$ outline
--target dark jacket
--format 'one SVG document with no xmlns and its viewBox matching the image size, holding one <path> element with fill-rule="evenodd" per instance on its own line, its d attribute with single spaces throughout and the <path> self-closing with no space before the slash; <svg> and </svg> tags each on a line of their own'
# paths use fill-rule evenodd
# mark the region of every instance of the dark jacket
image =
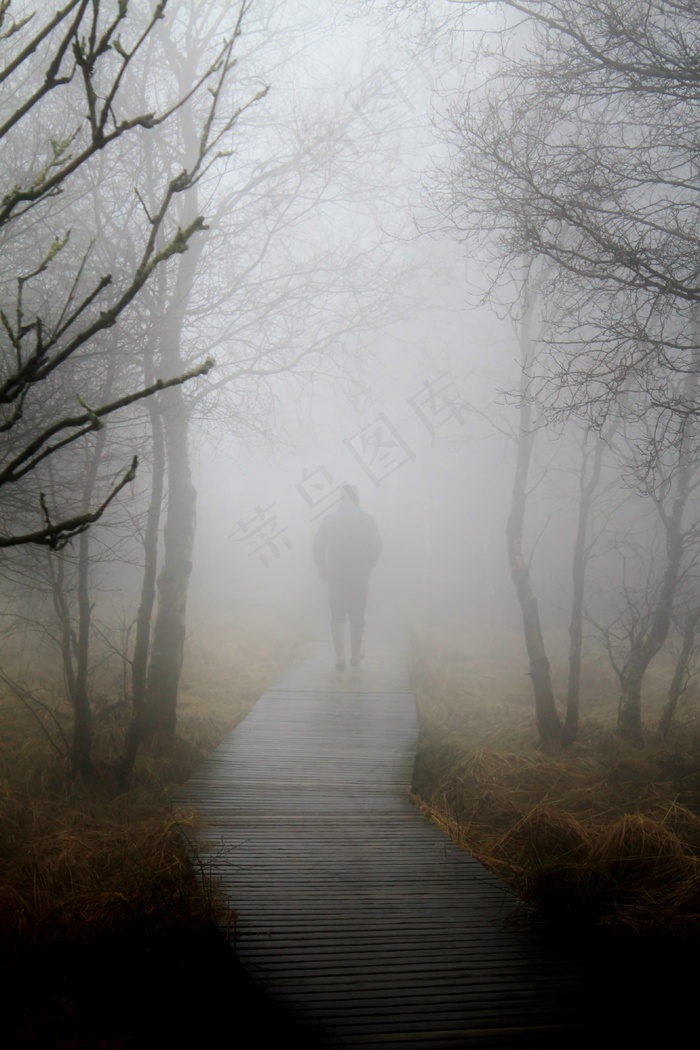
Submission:
<svg viewBox="0 0 700 1050">
<path fill-rule="evenodd" d="M 343 498 L 337 509 L 322 520 L 313 544 L 313 555 L 321 577 L 333 583 L 348 580 L 368 579 L 381 553 L 382 543 L 377 526 L 373 517 L 359 508 L 351 499 Z"/>
</svg>

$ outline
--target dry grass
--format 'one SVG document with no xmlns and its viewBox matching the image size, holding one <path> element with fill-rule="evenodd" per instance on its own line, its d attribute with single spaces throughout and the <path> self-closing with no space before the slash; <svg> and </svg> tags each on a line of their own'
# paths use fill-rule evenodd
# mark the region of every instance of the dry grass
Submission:
<svg viewBox="0 0 700 1050">
<path fill-rule="evenodd" d="M 61 1031 L 49 1045 L 140 1046 L 139 1039 L 122 1042 L 128 1010 L 103 1005 L 106 990 L 128 978 L 130 1003 L 143 999 L 150 983 L 155 994 L 148 1000 L 155 1006 L 162 980 L 170 978 L 169 998 L 178 984 L 173 975 L 174 960 L 179 960 L 178 981 L 186 971 L 195 988 L 201 979 L 192 969 L 195 964 L 216 983 L 209 969 L 218 949 L 212 939 L 216 923 L 226 925 L 226 913 L 215 886 L 204 886 L 194 878 L 180 832 L 195 822 L 195 814 L 171 807 L 169 795 L 247 712 L 268 683 L 298 654 L 302 640 L 292 628 L 247 620 L 194 633 L 183 674 L 177 738 L 171 749 L 156 745 L 139 753 L 130 790 L 117 794 L 109 769 L 119 751 L 129 714 L 122 706 L 106 701 L 97 705 L 95 720 L 95 757 L 98 774 L 93 784 L 69 781 L 65 762 L 50 745 L 32 714 L 11 693 L 0 694 L 0 970 L 33 991 L 16 995 L 15 1008 L 0 1018 L 0 1038 L 9 1037 L 11 1045 L 42 1045 L 48 1031 Z M 66 711 L 50 695 L 50 678 L 37 666 L 31 694 L 50 704 L 67 731 Z M 171 1031 L 166 1024 L 158 1036 L 143 1036 L 143 1046 L 179 1045 L 178 1025 Z M 114 1045 L 102 1028 L 115 1025 Z M 103 1003 L 100 1019 L 92 1018 L 97 1000 Z M 234 966 L 228 952 L 219 969 Z M 103 976 L 99 991 L 94 984 L 97 969 Z"/>
<path fill-rule="evenodd" d="M 700 939 L 700 716 L 694 696 L 685 698 L 676 728 L 666 742 L 653 732 L 667 679 L 663 666 L 654 670 L 644 707 L 650 728 L 644 748 L 636 749 L 621 745 L 614 736 L 616 687 L 600 659 L 592 663 L 582 704 L 582 721 L 577 743 L 557 756 L 539 751 L 528 677 L 523 674 L 522 641 L 518 638 L 494 640 L 423 631 L 416 634 L 414 676 L 422 728 L 414 778 L 415 795 L 437 823 L 507 883 L 536 913 L 590 932 L 649 938 L 668 937 L 693 943 Z"/>
<path fill-rule="evenodd" d="M 213 921 L 226 925 L 226 913 L 213 888 L 195 881 L 179 831 L 195 822 L 194 813 L 172 810 L 167 796 L 250 708 L 272 678 L 299 653 L 300 639 L 292 628 L 248 621 L 201 626 L 193 635 L 183 676 L 177 741 L 168 751 L 155 747 L 140 753 L 130 790 L 117 795 L 108 770 L 123 736 L 127 712 L 106 693 L 97 705 L 95 755 L 101 774 L 91 786 L 68 781 L 65 766 L 29 712 L 11 695 L 0 696 L 0 967 L 11 1008 L 0 1019 L 0 1041 L 8 1045 L 146 1049 L 214 1045 L 231 1009 L 231 988 L 242 978 Z M 693 698 L 685 701 L 673 739 L 664 745 L 652 735 L 642 751 L 619 747 L 614 736 L 614 685 L 596 662 L 584 700 L 582 729 L 577 745 L 557 757 L 538 751 L 528 678 L 523 674 L 520 638 L 449 637 L 424 632 L 416 637 L 414 674 L 422 726 L 414 787 L 435 821 L 506 881 L 536 912 L 579 929 L 694 940 L 700 932 L 700 734 Z M 67 729 L 69 720 L 52 694 L 52 679 L 38 668 L 32 692 L 51 707 Z M 274 1029 L 268 1005 L 261 1008 L 248 986 L 235 1008 L 239 1023 L 247 1002 L 258 1031 L 265 1018 Z M 662 694 L 647 700 L 650 715 Z"/>
<path fill-rule="evenodd" d="M 0 695 L 0 782 L 4 788 L 0 816 L 0 858 L 4 870 L 0 890 L 0 932 L 19 931 L 23 938 L 37 934 L 43 925 L 62 937 L 68 929 L 77 935 L 95 925 L 108 930 L 138 913 L 145 922 L 163 920 L 163 914 L 193 900 L 193 881 L 177 829 L 194 821 L 194 814 L 171 808 L 168 792 L 189 777 L 195 768 L 247 712 L 269 682 L 291 660 L 300 643 L 297 634 L 275 627 L 234 623 L 192 639 L 182 681 L 177 737 L 171 746 L 155 745 L 140 752 L 128 792 L 117 793 L 109 769 L 119 754 L 129 711 L 106 705 L 96 711 L 94 750 L 97 775 L 94 783 L 70 782 L 64 760 L 52 750 L 29 712 L 11 695 Z"/>
</svg>

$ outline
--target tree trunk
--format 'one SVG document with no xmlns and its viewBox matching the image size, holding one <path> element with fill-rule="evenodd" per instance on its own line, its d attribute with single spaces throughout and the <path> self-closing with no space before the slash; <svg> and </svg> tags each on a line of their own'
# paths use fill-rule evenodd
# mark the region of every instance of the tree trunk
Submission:
<svg viewBox="0 0 700 1050">
<path fill-rule="evenodd" d="M 516 505 L 520 500 L 520 495 L 514 493 L 514 508 L 509 519 L 507 531 L 511 574 L 516 590 L 521 610 L 526 648 L 529 660 L 531 678 L 535 699 L 536 716 L 540 741 L 545 747 L 559 746 L 561 735 L 561 723 L 556 707 L 551 681 L 550 666 L 546 653 L 539 615 L 538 605 L 531 586 L 529 567 L 523 558 L 521 544 L 522 534 L 518 527 L 519 510 Z"/>
<path fill-rule="evenodd" d="M 657 602 L 652 614 L 650 626 L 630 649 L 620 676 L 621 686 L 618 713 L 618 730 L 621 737 L 639 745 L 642 741 L 641 689 L 646 670 L 665 642 L 672 622 L 673 605 L 679 579 L 684 547 L 684 537 L 682 531 L 682 519 L 688 496 L 690 468 L 686 451 L 682 446 L 679 453 L 681 461 L 678 471 L 676 495 L 669 515 L 665 516 L 661 510 L 666 538 L 666 560 Z"/>
<path fill-rule="evenodd" d="M 154 629 L 146 692 L 145 728 L 148 738 L 155 733 L 170 736 L 175 732 L 177 696 L 184 653 L 187 599 L 196 526 L 196 490 L 191 480 L 188 439 L 190 413 L 179 390 L 167 391 L 171 395 L 165 421 L 165 443 L 168 466 L 168 491 L 167 516 L 164 531 L 164 550 L 163 565 L 158 580 L 158 609 Z"/>
<path fill-rule="evenodd" d="M 78 535 L 77 592 L 78 623 L 76 634 L 71 623 L 71 616 L 64 585 L 64 554 L 59 555 L 59 570 L 56 574 L 50 562 L 50 573 L 54 603 L 61 627 L 61 650 L 66 684 L 73 711 L 73 730 L 69 756 L 71 776 L 79 774 L 86 780 L 92 777 L 92 719 L 88 686 L 90 632 L 92 609 L 90 598 L 90 531 L 86 530 Z M 83 486 L 81 507 L 84 511 L 90 507 L 96 486 L 98 473 L 106 447 L 106 429 L 97 431 L 93 453 L 86 449 L 87 460 Z M 110 396 L 114 379 L 114 365 L 111 361 L 102 397 Z"/>
<path fill-rule="evenodd" d="M 665 738 L 669 732 L 678 702 L 684 690 L 691 658 L 695 649 L 695 640 L 698 621 L 700 617 L 700 608 L 696 608 L 687 614 L 684 620 L 682 644 L 669 690 L 668 698 L 659 721 L 659 732 Z"/>
<path fill-rule="evenodd" d="M 65 683 L 73 714 L 72 736 L 68 753 L 71 777 L 75 777 L 78 773 L 86 779 L 90 778 L 92 771 L 91 751 L 92 735 L 92 721 L 87 688 L 87 681 L 91 608 L 88 589 L 89 549 L 87 534 L 83 533 L 80 537 L 77 590 L 78 594 L 78 630 L 76 635 L 71 618 L 71 610 L 66 596 L 65 577 L 65 557 L 63 551 L 58 554 L 49 553 L 49 572 L 53 601 L 60 628 L 60 647 Z"/>
<path fill-rule="evenodd" d="M 118 782 L 125 787 L 132 770 L 145 729 L 146 689 L 148 660 L 151 638 L 151 626 L 156 597 L 156 586 L 158 555 L 158 544 L 162 503 L 165 481 L 165 454 L 163 430 L 159 399 L 155 397 L 148 401 L 152 435 L 153 455 L 151 491 L 144 537 L 144 568 L 140 603 L 137 615 L 134 651 L 131 664 L 132 678 L 132 716 L 116 771 Z"/>
<path fill-rule="evenodd" d="M 75 693 L 75 672 L 73 664 L 73 638 L 69 607 L 66 597 L 64 584 L 65 574 L 65 555 L 63 551 L 56 554 L 49 551 L 47 555 L 48 559 L 48 570 L 54 608 L 60 628 L 60 650 L 66 691 L 71 701 Z"/>
<path fill-rule="evenodd" d="M 89 596 L 89 532 L 85 531 L 79 535 L 78 580 L 77 588 L 78 600 L 78 631 L 76 648 L 75 691 L 73 697 L 73 712 L 74 716 L 73 735 L 70 756 L 71 772 L 74 777 L 78 772 L 85 780 L 92 776 L 92 720 L 88 690 L 88 681 L 89 639 L 92 607 Z M 89 484 L 90 496 L 94 485 Z M 89 495 L 84 504 L 89 506 Z"/>
<path fill-rule="evenodd" d="M 572 598 L 569 631 L 570 642 L 566 713 L 562 736 L 562 745 L 567 746 L 573 743 L 578 732 L 583 639 L 583 615 L 585 592 L 585 574 L 587 558 L 586 547 L 586 537 L 594 494 L 600 479 L 604 446 L 603 438 L 597 437 L 590 480 L 585 482 L 586 454 L 582 458 L 580 478 L 577 529 L 572 560 Z"/>
<path fill-rule="evenodd" d="M 155 735 L 172 736 L 175 730 L 177 698 L 184 652 L 187 599 L 196 527 L 196 491 L 191 478 L 189 443 L 190 408 L 180 387 L 163 391 L 161 403 L 164 441 L 167 466 L 167 505 L 163 539 L 163 562 L 158 581 L 158 598 L 146 687 L 144 726 L 146 738 Z M 202 245 L 194 244 L 177 261 L 177 270 L 168 315 L 161 323 L 161 364 L 169 373 L 178 374 L 184 366 L 181 344 L 182 333 Z"/>
<path fill-rule="evenodd" d="M 132 665 L 132 699 L 134 712 L 143 711 L 145 704 L 146 682 L 153 610 L 155 605 L 158 556 L 158 541 L 165 480 L 165 454 L 163 426 L 156 398 L 149 403 L 153 449 L 152 484 L 144 538 L 144 571 L 140 603 L 137 615 L 136 632 Z"/>
<path fill-rule="evenodd" d="M 189 447 L 189 428 L 191 413 L 180 388 L 173 388 L 163 393 L 161 402 L 168 481 L 166 520 L 164 528 L 163 563 L 158 580 L 158 601 L 147 678 L 144 717 L 144 736 L 151 737 L 155 734 L 170 737 L 175 732 L 178 689 L 184 655 L 187 601 L 196 526 L 196 490 L 192 482 Z M 199 260 L 203 247 L 202 239 L 193 239 L 186 252 L 177 257 L 174 283 L 165 316 L 158 316 L 161 366 L 170 374 L 179 374 L 184 368 L 182 338 Z M 179 110 L 180 126 L 189 163 L 198 155 L 199 138 L 190 105 L 186 104 Z M 184 229 L 197 213 L 197 188 L 195 184 L 181 200 L 180 224 Z M 186 68 L 174 50 L 171 55 L 174 75 L 187 77 Z"/>
<path fill-rule="evenodd" d="M 621 737 L 632 743 L 639 745 L 643 742 L 643 728 L 641 710 L 641 693 L 643 680 L 647 667 L 653 656 L 646 657 L 639 651 L 635 651 L 626 661 L 620 676 L 620 683 L 621 687 L 618 712 L 618 730 Z"/>
<path fill-rule="evenodd" d="M 532 428 L 531 407 L 527 395 L 528 378 L 533 357 L 531 337 L 532 306 L 527 285 L 523 296 L 524 312 L 520 335 L 521 357 L 521 399 L 516 464 L 510 513 L 507 525 L 507 545 L 511 575 L 520 605 L 535 701 L 536 717 L 540 741 L 545 748 L 557 748 L 561 743 L 561 722 L 557 711 L 551 682 L 550 665 L 546 654 L 537 601 L 532 590 L 529 565 L 524 557 L 522 547 L 527 494 L 527 482 L 535 434 Z"/>
<path fill-rule="evenodd" d="M 677 465 L 673 482 L 675 491 L 668 514 L 661 499 L 656 504 L 665 532 L 665 564 L 657 603 L 652 615 L 650 627 L 631 649 L 621 675 L 621 693 L 618 712 L 618 729 L 621 737 L 640 743 L 642 736 L 641 695 L 642 680 L 648 666 L 665 642 L 671 626 L 675 600 L 687 538 L 683 531 L 683 519 L 689 497 L 693 488 L 693 473 L 695 468 L 697 432 L 694 416 L 685 417 L 679 433 L 677 452 Z M 684 395 L 691 403 L 696 400 L 700 370 L 700 354 L 697 348 L 700 334 L 700 308 L 697 303 L 691 308 L 696 347 L 691 368 L 686 373 Z"/>
</svg>

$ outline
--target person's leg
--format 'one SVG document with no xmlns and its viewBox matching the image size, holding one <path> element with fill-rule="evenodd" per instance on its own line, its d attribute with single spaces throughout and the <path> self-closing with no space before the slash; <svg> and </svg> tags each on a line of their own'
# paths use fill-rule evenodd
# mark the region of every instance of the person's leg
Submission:
<svg viewBox="0 0 700 1050">
<path fill-rule="evenodd" d="M 342 671 L 346 670 L 345 642 L 345 624 L 332 621 L 331 625 L 331 629 L 335 650 L 336 660 L 335 671 Z"/>
<path fill-rule="evenodd" d="M 345 625 L 347 617 L 347 596 L 343 587 L 337 583 L 329 583 L 329 600 L 331 611 L 331 630 L 336 656 L 336 671 L 346 671 L 345 640 Z"/>
<path fill-rule="evenodd" d="M 366 581 L 360 581 L 354 586 L 348 610 L 348 614 L 350 625 L 351 655 L 350 660 L 351 666 L 358 666 L 364 656 L 362 645 L 365 623 L 364 613 L 367 600 L 368 585 Z"/>
</svg>

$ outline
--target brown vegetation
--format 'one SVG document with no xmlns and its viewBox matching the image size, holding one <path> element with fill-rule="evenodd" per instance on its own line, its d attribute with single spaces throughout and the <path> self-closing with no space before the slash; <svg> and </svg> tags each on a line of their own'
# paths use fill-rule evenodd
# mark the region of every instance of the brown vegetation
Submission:
<svg viewBox="0 0 700 1050">
<path fill-rule="evenodd" d="M 139 756 L 129 790 L 119 793 L 112 772 L 128 721 L 128 711 L 106 700 L 95 705 L 96 780 L 87 784 L 67 777 L 68 760 L 55 752 L 27 707 L 8 691 L 0 694 L 0 865 L 0 967 L 8 1007 L 0 1021 L 0 1043 L 14 1046 L 167 1048 L 206 1042 L 206 1024 L 212 1024 L 211 1044 L 221 1029 L 235 983 L 245 981 L 219 930 L 227 924 L 227 910 L 215 887 L 195 879 L 181 834 L 197 820 L 193 812 L 171 807 L 168 792 L 186 779 L 203 758 L 245 714 L 268 684 L 294 656 L 300 637 L 287 627 L 235 622 L 193 632 L 184 676 L 177 739 L 168 749 L 155 743 Z M 48 695 L 50 679 L 35 664 L 31 695 L 50 703 L 57 717 L 69 723 L 68 706 Z M 245 1003 L 254 1003 L 254 993 L 246 986 Z"/>
<path fill-rule="evenodd" d="M 518 667 L 521 646 L 517 637 L 496 639 L 427 633 L 417 636 L 414 678 L 423 732 L 413 780 L 417 800 L 440 826 L 500 877 L 538 914 L 580 931 L 614 934 L 616 939 L 666 937 L 693 944 L 700 936 L 700 714 L 694 694 L 686 693 L 674 727 L 665 740 L 649 730 L 641 749 L 620 743 L 615 732 L 616 692 L 612 677 L 607 681 L 604 660 L 593 661 L 587 679 L 595 684 L 582 699 L 582 721 L 576 744 L 553 755 L 539 749 L 528 679 Z M 656 724 L 665 696 L 661 687 L 655 697 L 651 672 L 645 706 L 651 723 Z"/>
<path fill-rule="evenodd" d="M 239 988 L 235 1012 L 250 1011 L 281 1038 L 284 1026 L 246 981 L 226 943 L 227 903 L 193 875 L 181 832 L 197 822 L 194 812 L 172 808 L 167 796 L 246 713 L 273 677 L 298 654 L 300 638 L 291 628 L 247 621 L 194 630 L 184 672 L 177 738 L 171 747 L 149 746 L 140 754 L 130 788 L 120 793 L 111 774 L 129 714 L 106 696 L 96 706 L 96 780 L 87 784 L 67 778 L 67 764 L 50 745 L 29 710 L 9 691 L 0 698 L 2 804 L 0 811 L 0 967 L 10 1008 L 0 1022 L 0 1036 L 5 1044 L 32 1047 L 167 1048 L 215 1042 Z M 508 884 L 536 915 L 578 932 L 614 934 L 617 944 L 664 938 L 694 944 L 700 932 L 700 722 L 694 696 L 684 695 L 676 724 L 665 741 L 650 733 L 642 749 L 619 744 L 615 732 L 615 687 L 601 660 L 585 677 L 594 686 L 583 697 L 578 743 L 556 755 L 540 750 L 527 675 L 522 672 L 518 637 L 480 637 L 423 631 L 415 636 L 414 679 L 422 727 L 414 781 L 416 800 L 438 824 Z M 665 698 L 645 697 L 650 721 Z M 48 685 L 37 678 L 33 695 L 48 701 Z M 53 699 L 59 721 L 63 707 Z"/>
</svg>

